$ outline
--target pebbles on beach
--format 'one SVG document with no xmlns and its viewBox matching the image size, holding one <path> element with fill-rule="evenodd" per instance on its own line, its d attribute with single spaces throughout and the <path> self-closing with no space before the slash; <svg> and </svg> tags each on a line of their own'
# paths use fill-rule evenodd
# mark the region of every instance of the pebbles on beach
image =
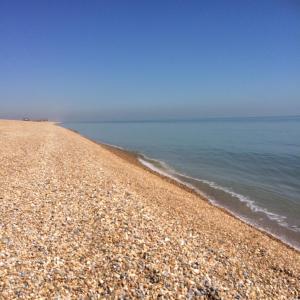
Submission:
<svg viewBox="0 0 300 300">
<path fill-rule="evenodd" d="M 146 298 L 175 299 L 298 299 L 300 295 L 300 257 L 299 253 L 209 204 L 193 194 L 132 163 L 117 156 L 106 149 L 72 132 L 49 123 L 39 123 L 8 121 L 0 121 L 0 298 L 7 299 L 17 298 L 94 299 L 114 298 L 119 299 Z"/>
</svg>

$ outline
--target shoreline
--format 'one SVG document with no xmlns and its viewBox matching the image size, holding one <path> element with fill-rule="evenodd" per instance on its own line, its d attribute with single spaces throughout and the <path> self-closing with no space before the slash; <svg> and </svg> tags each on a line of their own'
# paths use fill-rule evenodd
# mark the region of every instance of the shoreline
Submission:
<svg viewBox="0 0 300 300">
<path fill-rule="evenodd" d="M 0 160 L 1 164 L 0 175 L 0 263 L 1 269 L 0 284 L 2 297 L 9 299 L 18 297 L 27 298 L 58 298 L 149 299 L 157 298 L 170 299 L 281 299 L 298 298 L 300 289 L 300 255 L 296 250 L 258 230 L 208 202 L 191 190 L 142 166 L 133 154 L 101 145 L 71 130 L 53 124 L 15 121 L 4 122 L 0 120 Z"/>
<path fill-rule="evenodd" d="M 141 162 L 140 162 L 139 158 L 142 158 L 142 156 L 136 152 L 124 149 L 116 145 L 107 144 L 90 138 L 71 128 L 67 128 L 60 125 L 58 122 L 56 125 L 73 132 L 90 141 L 102 147 L 126 161 L 137 166 L 145 171 L 155 175 L 164 180 L 179 187 L 185 191 L 197 196 L 200 201 L 204 201 L 213 207 L 220 210 L 228 215 L 258 231 L 272 239 L 278 242 L 299 254 L 300 254 L 300 249 L 288 242 L 260 227 L 245 220 L 224 207 L 220 205 L 212 203 L 201 191 L 179 180 L 172 177 L 167 174 L 165 175 L 148 167 Z"/>
</svg>

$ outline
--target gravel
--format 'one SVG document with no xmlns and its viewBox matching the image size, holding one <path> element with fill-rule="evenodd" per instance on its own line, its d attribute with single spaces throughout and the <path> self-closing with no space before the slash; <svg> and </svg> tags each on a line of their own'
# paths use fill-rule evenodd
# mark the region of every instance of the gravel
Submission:
<svg viewBox="0 0 300 300">
<path fill-rule="evenodd" d="M 203 299 L 300 299 L 300 253 L 233 217 L 220 209 L 211 205 L 193 193 L 141 167 L 103 147 L 71 131 L 47 122 L 41 123 L 14 121 L 0 121 L 0 298 L 47 299 Z"/>
</svg>

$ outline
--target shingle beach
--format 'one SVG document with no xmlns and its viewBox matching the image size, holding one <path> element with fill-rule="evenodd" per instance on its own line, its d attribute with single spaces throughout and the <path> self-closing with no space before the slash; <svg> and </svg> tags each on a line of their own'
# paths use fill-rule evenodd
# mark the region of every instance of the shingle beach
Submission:
<svg viewBox="0 0 300 300">
<path fill-rule="evenodd" d="M 277 240 L 250 226 L 211 204 L 194 193 L 144 168 L 120 155 L 76 133 L 49 122 L 27 122 L 2 120 L 0 127 L 0 299 L 214 299 L 300 299 L 300 253 Z"/>
</svg>

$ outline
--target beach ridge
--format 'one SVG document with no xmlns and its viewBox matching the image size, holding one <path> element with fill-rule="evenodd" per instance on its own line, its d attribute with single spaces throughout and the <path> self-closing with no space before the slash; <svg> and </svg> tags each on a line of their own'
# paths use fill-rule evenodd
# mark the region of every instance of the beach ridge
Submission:
<svg viewBox="0 0 300 300">
<path fill-rule="evenodd" d="M 0 214 L 0 265 L 0 292 L 6 299 L 18 296 L 26 298 L 80 296 L 110 298 L 179 298 L 228 299 L 295 299 L 299 297 L 300 283 L 300 257 L 299 252 L 232 216 L 221 209 L 213 206 L 199 196 L 171 180 L 165 179 L 146 169 L 126 152 L 104 145 L 99 145 L 76 133 L 49 122 L 41 123 L 0 120 L 0 199 L 1 203 Z"/>
<path fill-rule="evenodd" d="M 278 236 L 274 235 L 263 228 L 255 225 L 250 222 L 248 222 L 224 207 L 215 204 L 210 201 L 206 196 L 196 189 L 189 185 L 179 180 L 177 180 L 173 177 L 168 175 L 168 174 L 157 171 L 154 169 L 147 166 L 140 161 L 140 159 L 144 159 L 142 155 L 134 151 L 127 150 L 116 145 L 107 144 L 100 141 L 94 140 L 88 137 L 83 135 L 76 130 L 67 127 L 63 127 L 97 144 L 123 159 L 129 163 L 137 166 L 148 172 L 152 173 L 166 181 L 175 185 L 181 188 L 186 191 L 196 195 L 201 201 L 205 201 L 214 207 L 235 218 L 238 220 L 259 231 L 282 244 L 300 254 L 300 250 L 295 246 L 283 240 Z M 58 123 L 56 125 L 60 126 L 62 124 Z"/>
</svg>

